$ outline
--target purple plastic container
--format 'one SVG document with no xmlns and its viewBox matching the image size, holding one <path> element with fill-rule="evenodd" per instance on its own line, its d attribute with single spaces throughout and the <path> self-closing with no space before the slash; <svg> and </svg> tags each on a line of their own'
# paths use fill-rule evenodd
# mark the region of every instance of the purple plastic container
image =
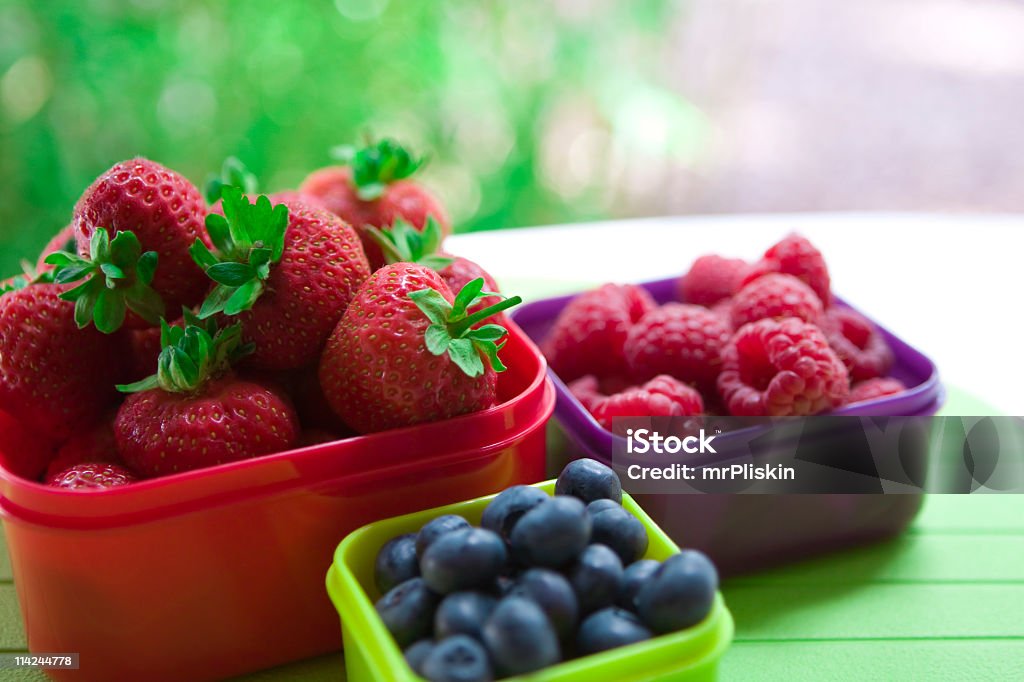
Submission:
<svg viewBox="0 0 1024 682">
<path fill-rule="evenodd" d="M 687 495 L 649 494 L 634 496 L 649 515 L 677 542 L 706 551 L 724 574 L 741 573 L 843 547 L 866 543 L 898 534 L 908 526 L 921 507 L 923 496 L 910 494 L 812 495 Z M 881 332 L 893 351 L 895 360 L 890 374 L 909 387 L 902 394 L 839 409 L 836 415 L 922 416 L 936 414 L 945 396 L 934 362 L 880 326 Z M 610 464 L 615 436 L 598 424 L 555 373 L 548 369 L 557 391 L 554 427 L 549 434 L 548 461 L 550 474 L 557 473 L 571 458 L 588 457 Z M 573 295 L 536 301 L 512 310 L 511 317 L 538 344 L 545 338 L 552 324 Z M 676 300 L 675 278 L 641 284 L 660 304 Z M 837 298 L 834 305 L 847 305 Z"/>
</svg>

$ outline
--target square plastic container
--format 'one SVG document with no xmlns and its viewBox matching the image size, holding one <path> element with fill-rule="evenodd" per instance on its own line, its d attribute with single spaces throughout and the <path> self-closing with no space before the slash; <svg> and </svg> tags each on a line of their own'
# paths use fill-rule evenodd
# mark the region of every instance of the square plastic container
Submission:
<svg viewBox="0 0 1024 682">
<path fill-rule="evenodd" d="M 751 571 L 827 551 L 877 540 L 898 534 L 908 526 L 921 507 L 923 496 L 914 494 L 805 494 L 799 495 L 647 494 L 634 497 L 669 536 L 709 554 L 724 575 Z M 934 362 L 883 328 L 878 327 L 895 354 L 891 374 L 909 387 L 904 393 L 843 408 L 832 414 L 840 415 L 927 416 L 937 412 L 945 396 Z M 560 470 L 568 460 L 588 456 L 610 465 L 615 436 L 599 425 L 554 372 L 550 371 L 558 396 L 555 414 L 557 423 L 549 437 L 549 472 Z M 558 315 L 573 296 L 569 295 L 528 303 L 509 314 L 538 345 L 545 338 Z M 676 300 L 675 278 L 641 284 L 659 304 Z M 722 464 L 729 455 L 722 453 L 711 464 Z M 843 301 L 835 298 L 834 305 L 847 306 Z"/>
<path fill-rule="evenodd" d="M 373 604 L 381 597 L 374 584 L 374 563 L 376 555 L 385 542 L 399 535 L 415 532 L 432 519 L 445 514 L 460 514 L 477 526 L 484 510 L 494 495 L 374 523 L 351 534 L 338 546 L 327 574 L 327 590 L 341 620 L 348 682 L 412 682 L 420 679 L 405 662 L 401 651 L 377 614 Z M 534 682 L 636 682 L 651 680 L 691 682 L 716 680 L 720 660 L 732 640 L 734 629 L 732 618 L 719 592 L 709 615 L 702 623 L 683 631 L 657 637 L 648 641 L 566 662 L 526 676 L 506 679 Z M 650 543 L 646 558 L 663 560 L 680 550 L 628 494 L 623 494 L 623 507 L 641 521 L 647 530 Z M 535 485 L 551 495 L 554 490 L 554 480 Z"/>
<path fill-rule="evenodd" d="M 544 477 L 545 426 L 556 399 L 540 352 L 515 325 L 502 356 L 510 369 L 499 377 L 499 404 L 487 410 L 442 422 L 385 432 L 161 478 L 98 493 L 60 490 L 18 477 L 0 467 L 0 507 L 30 650 L 37 652 L 80 652 L 80 671 L 51 671 L 59 679 L 175 681 L 219 679 L 337 650 L 336 615 L 322 589 L 322 578 L 339 538 L 371 521 L 497 491 L 512 484 L 536 482 Z"/>
</svg>

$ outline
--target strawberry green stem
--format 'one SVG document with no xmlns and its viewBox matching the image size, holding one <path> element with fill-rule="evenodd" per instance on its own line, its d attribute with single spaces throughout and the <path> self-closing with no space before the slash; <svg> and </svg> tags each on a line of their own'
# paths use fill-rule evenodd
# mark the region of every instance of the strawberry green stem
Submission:
<svg viewBox="0 0 1024 682">
<path fill-rule="evenodd" d="M 503 300 L 498 303 L 476 312 L 457 323 L 449 325 L 450 332 L 453 337 L 459 337 L 472 327 L 483 320 L 522 303 L 522 298 L 519 296 L 514 296 Z"/>
</svg>

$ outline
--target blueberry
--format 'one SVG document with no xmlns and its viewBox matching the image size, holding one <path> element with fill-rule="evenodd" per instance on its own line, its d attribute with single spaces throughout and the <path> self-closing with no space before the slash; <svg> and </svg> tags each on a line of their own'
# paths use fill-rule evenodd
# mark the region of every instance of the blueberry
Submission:
<svg viewBox="0 0 1024 682">
<path fill-rule="evenodd" d="M 458 515 L 443 515 L 432 520 L 423 526 L 416 537 L 416 547 L 417 555 L 421 560 L 429 546 L 442 535 L 457 530 L 467 529 L 472 527 L 466 519 Z"/>
<path fill-rule="evenodd" d="M 495 497 L 485 509 L 481 521 L 481 526 L 497 533 L 508 542 L 514 526 L 523 515 L 531 509 L 550 498 L 545 492 L 530 486 L 518 485 L 505 490 Z"/>
<path fill-rule="evenodd" d="M 575 559 L 589 542 L 591 531 L 591 521 L 582 502 L 572 497 L 558 497 L 548 499 L 525 514 L 515 526 L 511 535 L 511 546 L 514 557 L 526 565 L 554 568 L 561 567 Z"/>
<path fill-rule="evenodd" d="M 685 550 L 665 560 L 639 591 L 635 599 L 638 614 L 646 625 L 659 634 L 683 629 L 695 625 L 704 619 L 711 610 L 718 583 L 717 571 L 711 561 L 703 553 L 693 550 Z"/>
<path fill-rule="evenodd" d="M 551 622 L 557 634 L 564 639 L 573 633 L 578 619 L 578 601 L 571 585 L 563 575 L 549 569 L 535 568 L 524 572 L 512 588 L 510 594 L 531 599 L 543 610 Z"/>
<path fill-rule="evenodd" d="M 619 608 L 606 608 L 592 614 L 583 621 L 577 634 L 577 647 L 580 654 L 585 655 L 592 654 L 650 639 L 653 635 L 633 613 Z"/>
<path fill-rule="evenodd" d="M 609 499 L 621 504 L 622 496 L 621 482 L 613 470 L 594 459 L 584 458 L 572 462 L 562 471 L 557 480 L 555 488 L 555 495 L 570 495 L 578 498 L 587 503 L 600 499 Z"/>
<path fill-rule="evenodd" d="M 422 675 L 422 666 L 424 661 L 433 649 L 435 645 L 432 639 L 421 639 L 405 649 L 403 653 L 406 661 L 412 670 L 418 675 Z"/>
<path fill-rule="evenodd" d="M 621 505 L 613 500 L 604 498 L 593 501 L 587 504 L 587 511 L 592 517 L 601 511 L 609 509 L 622 509 Z"/>
<path fill-rule="evenodd" d="M 482 592 L 454 592 L 444 598 L 437 609 L 434 619 L 434 633 L 436 638 L 443 638 L 459 634 L 467 635 L 477 639 L 481 639 L 483 625 L 497 604 L 497 599 Z"/>
<path fill-rule="evenodd" d="M 491 682 L 494 678 L 486 650 L 476 640 L 464 635 L 456 635 L 443 640 L 435 646 L 423 662 L 421 675 L 431 682 Z"/>
<path fill-rule="evenodd" d="M 616 507 L 592 514 L 592 533 L 591 542 L 604 544 L 616 552 L 624 565 L 628 565 L 639 559 L 646 553 L 649 541 L 646 529 L 640 521 L 632 514 L 621 507 Z"/>
<path fill-rule="evenodd" d="M 501 600 L 483 628 L 484 642 L 499 672 L 507 676 L 529 673 L 554 664 L 560 661 L 561 655 L 557 634 L 541 608 L 531 600 L 515 596 L 510 596 Z"/>
<path fill-rule="evenodd" d="M 439 600 L 438 596 L 429 589 L 422 578 L 417 577 L 404 582 L 387 592 L 376 604 L 377 611 L 385 625 L 400 647 L 405 647 L 432 634 L 433 616 Z"/>
<path fill-rule="evenodd" d="M 491 587 L 504 567 L 507 557 L 506 545 L 497 534 L 486 529 L 470 528 L 450 532 L 439 537 L 431 544 L 421 558 L 420 565 L 421 573 L 428 586 L 437 593 L 446 594 L 456 591 Z"/>
<path fill-rule="evenodd" d="M 660 567 L 660 563 L 653 560 L 639 560 L 625 568 L 617 597 L 617 604 L 621 607 L 632 611 L 636 611 L 635 598 L 640 589 Z"/>
<path fill-rule="evenodd" d="M 577 597 L 581 614 L 585 615 L 614 604 L 616 600 L 623 574 L 622 563 L 617 554 L 605 545 L 593 544 L 586 548 L 569 572 L 568 577 Z"/>
<path fill-rule="evenodd" d="M 413 533 L 394 538 L 386 543 L 378 553 L 375 564 L 375 584 L 382 595 L 399 584 L 419 575 L 419 569 L 416 552 L 416 537 Z"/>
</svg>

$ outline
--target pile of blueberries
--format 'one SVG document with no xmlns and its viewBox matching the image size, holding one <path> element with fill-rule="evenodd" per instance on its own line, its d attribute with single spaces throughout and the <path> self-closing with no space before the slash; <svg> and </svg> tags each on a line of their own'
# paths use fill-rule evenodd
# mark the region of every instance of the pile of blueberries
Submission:
<svg viewBox="0 0 1024 682">
<path fill-rule="evenodd" d="M 478 529 L 459 515 L 440 515 L 417 532 L 387 541 L 376 559 L 375 579 L 382 596 L 375 607 L 414 671 L 432 682 L 482 682 L 532 672 L 575 657 L 601 652 L 693 626 L 703 620 L 711 610 L 718 583 L 717 572 L 707 556 L 687 549 L 662 562 L 642 559 L 648 548 L 648 536 L 641 522 L 621 506 L 621 482 L 612 470 L 591 458 L 569 463 L 557 480 L 554 498 L 536 488 L 521 485 L 504 490 L 487 506 Z"/>
</svg>

